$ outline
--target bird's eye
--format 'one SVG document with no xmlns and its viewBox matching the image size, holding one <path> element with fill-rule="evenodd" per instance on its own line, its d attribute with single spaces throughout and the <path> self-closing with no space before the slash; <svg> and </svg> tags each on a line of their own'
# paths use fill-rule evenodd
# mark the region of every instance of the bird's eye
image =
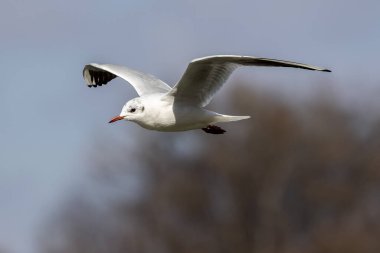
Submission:
<svg viewBox="0 0 380 253">
<path fill-rule="evenodd" d="M 136 108 L 131 108 L 130 111 L 132 113 L 134 113 L 136 110 Z"/>
</svg>

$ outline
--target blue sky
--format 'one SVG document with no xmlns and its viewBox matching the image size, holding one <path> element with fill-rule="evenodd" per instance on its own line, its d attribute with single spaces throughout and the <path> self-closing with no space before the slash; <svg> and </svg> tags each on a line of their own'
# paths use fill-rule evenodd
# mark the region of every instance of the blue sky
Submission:
<svg viewBox="0 0 380 253">
<path fill-rule="evenodd" d="M 295 96 L 300 96 L 309 90 L 315 90 L 316 80 L 328 80 L 338 85 L 333 89 L 351 104 L 356 105 L 376 101 L 380 90 L 379 58 L 380 32 L 380 2 L 373 0 L 356 1 L 350 0 L 334 0 L 304 1 L 300 0 L 232 1 L 225 0 L 183 1 L 90 1 L 6 0 L 1 2 L 0 15 L 0 63 L 1 73 L 0 98 L 0 114 L 2 118 L 0 126 L 0 248 L 16 253 L 35 253 L 35 239 L 44 221 L 57 207 L 69 192 L 71 187 L 85 180 L 90 150 L 96 138 L 118 138 L 118 133 L 125 129 L 143 134 L 145 130 L 133 125 L 107 125 L 109 118 L 117 114 L 124 102 L 136 95 L 132 88 L 117 81 L 103 89 L 87 89 L 80 75 L 84 64 L 92 62 L 122 64 L 158 76 L 171 85 L 180 77 L 191 59 L 214 54 L 241 54 L 292 60 L 331 68 L 334 72 L 329 76 L 295 70 L 263 69 L 245 69 L 238 72 L 236 79 L 255 80 L 253 87 L 263 88 L 259 82 L 275 84 L 269 89 L 278 89 Z M 135 141 L 133 137 L 125 142 Z"/>
</svg>

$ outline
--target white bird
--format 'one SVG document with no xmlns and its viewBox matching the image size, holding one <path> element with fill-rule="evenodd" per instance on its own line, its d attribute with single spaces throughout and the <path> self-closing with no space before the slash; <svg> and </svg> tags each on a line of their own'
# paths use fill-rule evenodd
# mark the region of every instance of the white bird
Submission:
<svg viewBox="0 0 380 253">
<path fill-rule="evenodd" d="M 206 133 L 217 134 L 222 134 L 226 131 L 215 125 L 216 123 L 242 120 L 250 118 L 250 116 L 234 116 L 221 114 L 205 109 L 215 94 L 227 80 L 234 70 L 241 66 L 259 66 L 282 67 L 289 67 L 328 72 L 332 72 L 327 69 L 309 65 L 288 61 L 246 56 L 224 55 L 216 55 L 193 60 L 188 66 L 182 77 L 176 85 L 172 88 L 164 82 L 149 74 L 147 74 L 121 66 L 108 64 L 99 64 L 93 63 L 85 66 L 83 70 L 83 76 L 86 82 L 89 87 L 95 87 L 104 85 L 116 77 L 121 77 L 132 85 L 135 89 L 139 96 L 127 102 L 123 107 L 119 116 L 113 118 L 109 123 L 121 120 L 126 120 L 134 122 L 147 129 L 167 132 L 176 131 L 183 131 L 195 129 L 203 129 Z"/>
</svg>

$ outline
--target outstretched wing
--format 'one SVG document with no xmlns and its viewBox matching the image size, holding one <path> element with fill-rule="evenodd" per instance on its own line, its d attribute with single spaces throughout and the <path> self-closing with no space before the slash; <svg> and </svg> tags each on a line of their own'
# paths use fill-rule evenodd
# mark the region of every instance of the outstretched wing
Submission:
<svg viewBox="0 0 380 253">
<path fill-rule="evenodd" d="M 330 70 L 318 67 L 294 62 L 279 60 L 246 56 L 222 55 L 217 55 L 196 59 L 191 62 L 180 80 L 167 95 L 173 95 L 176 99 L 200 106 L 206 106 L 211 100 L 213 96 L 222 86 L 227 80 L 234 70 L 240 66 L 259 66 L 282 67 L 289 67 L 320 71 L 331 72 Z"/>
<path fill-rule="evenodd" d="M 116 77 L 120 77 L 130 83 L 134 87 L 136 91 L 140 96 L 145 94 L 154 93 L 164 93 L 168 92 L 172 88 L 166 84 L 166 83 L 151 75 L 147 74 L 122 66 L 107 64 L 101 64 L 93 63 L 85 66 L 83 70 L 83 76 L 86 82 L 89 87 L 95 87 L 104 85 Z"/>
</svg>

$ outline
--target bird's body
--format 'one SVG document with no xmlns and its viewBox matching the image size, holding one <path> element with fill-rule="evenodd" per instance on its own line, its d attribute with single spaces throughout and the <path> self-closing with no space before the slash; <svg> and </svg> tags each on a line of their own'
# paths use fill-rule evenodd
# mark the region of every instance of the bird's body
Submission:
<svg viewBox="0 0 380 253">
<path fill-rule="evenodd" d="M 144 105 L 144 110 L 136 117 L 132 120 L 142 127 L 150 130 L 154 130 L 168 132 L 183 131 L 202 128 L 220 122 L 236 121 L 245 118 L 249 118 L 249 116 L 234 116 L 224 115 L 184 102 L 174 103 L 174 97 L 170 96 L 166 96 L 166 94 L 151 94 L 143 96 L 130 100 Z"/>
<path fill-rule="evenodd" d="M 248 66 L 252 65 L 261 66 L 291 67 L 330 72 L 329 70 L 308 65 L 293 62 L 278 60 L 245 56 L 228 56 L 218 55 L 197 59 L 191 62 L 181 80 L 172 88 L 162 81 L 148 74 L 145 74 L 122 66 L 93 64 L 86 65 L 83 71 L 83 75 L 89 87 L 96 87 L 107 83 L 118 76 L 131 83 L 134 87 L 139 95 L 139 97 L 132 99 L 125 104 L 119 116 L 112 119 L 110 123 L 120 120 L 127 120 L 132 121 L 147 129 L 168 132 L 192 130 L 193 129 L 203 129 L 206 133 L 221 134 L 225 132 L 222 128 L 213 125 L 217 123 L 235 121 L 249 118 L 249 116 L 235 116 L 225 115 L 210 111 L 204 108 L 211 100 L 213 96 L 224 83 L 235 69 L 240 66 Z"/>
</svg>

